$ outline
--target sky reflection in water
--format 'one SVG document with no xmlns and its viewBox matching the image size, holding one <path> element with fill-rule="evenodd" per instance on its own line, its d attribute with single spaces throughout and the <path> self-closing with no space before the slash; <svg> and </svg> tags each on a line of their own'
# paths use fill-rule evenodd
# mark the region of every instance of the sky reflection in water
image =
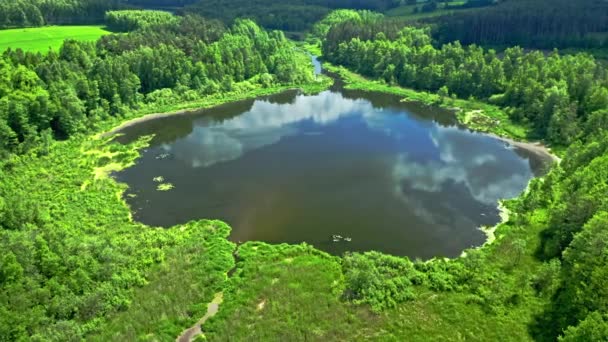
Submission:
<svg viewBox="0 0 608 342">
<path fill-rule="evenodd" d="M 497 200 L 516 196 L 525 188 L 530 178 L 543 172 L 548 162 L 546 158 L 515 149 L 496 139 L 456 127 L 450 114 L 431 108 L 400 103 L 398 99 L 387 95 L 338 90 L 324 92 L 314 96 L 305 96 L 290 92 L 269 98 L 226 105 L 192 115 L 171 117 L 147 122 L 125 129 L 121 141 L 129 141 L 143 134 L 156 134 L 151 147 L 145 151 L 137 165 L 118 174 L 116 178 L 127 183 L 136 198 L 128 198 L 138 220 L 151 225 L 169 226 L 201 218 L 225 219 L 233 228 L 232 239 L 236 241 L 259 240 L 271 242 L 306 242 L 333 253 L 341 253 L 347 250 L 376 250 L 413 257 L 456 256 L 465 248 L 483 243 L 483 235 L 476 227 L 498 222 Z M 161 176 L 176 187 L 168 192 L 158 192 L 153 178 Z M 351 242 L 334 243 L 331 237 L 334 233 L 352 238 Z"/>
</svg>

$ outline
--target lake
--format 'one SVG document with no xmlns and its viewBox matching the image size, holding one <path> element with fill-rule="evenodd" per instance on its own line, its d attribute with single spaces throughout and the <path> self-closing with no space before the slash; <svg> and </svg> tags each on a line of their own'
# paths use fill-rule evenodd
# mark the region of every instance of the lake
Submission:
<svg viewBox="0 0 608 342">
<path fill-rule="evenodd" d="M 254 100 L 241 101 L 184 115 L 177 115 L 146 121 L 123 129 L 118 141 L 125 143 L 144 135 L 155 134 L 150 147 L 143 151 L 136 165 L 113 175 L 116 179 L 129 185 L 125 197 L 132 210 L 135 219 L 148 225 L 167 227 L 203 218 L 224 220 L 233 227 L 231 239 L 238 243 L 253 240 L 275 243 L 307 243 L 334 254 L 350 251 L 376 250 L 392 254 L 426 259 L 437 256 L 456 257 L 466 248 L 483 244 L 485 236 L 478 228 L 499 222 L 498 200 L 518 196 L 526 187 L 531 178 L 545 174 L 551 163 L 550 157 L 512 146 L 498 139 L 460 127 L 451 112 L 415 103 L 405 103 L 393 95 L 345 90 L 338 84 L 330 90 L 309 96 L 293 91 Z"/>
</svg>

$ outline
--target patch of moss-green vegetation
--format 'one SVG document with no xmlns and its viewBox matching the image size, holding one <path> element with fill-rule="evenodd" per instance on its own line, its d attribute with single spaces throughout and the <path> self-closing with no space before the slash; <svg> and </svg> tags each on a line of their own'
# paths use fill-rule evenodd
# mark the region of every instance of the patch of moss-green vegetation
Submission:
<svg viewBox="0 0 608 342">
<path fill-rule="evenodd" d="M 173 189 L 174 187 L 174 185 L 170 183 L 162 183 L 157 186 L 157 190 L 160 191 L 168 191 Z"/>
</svg>

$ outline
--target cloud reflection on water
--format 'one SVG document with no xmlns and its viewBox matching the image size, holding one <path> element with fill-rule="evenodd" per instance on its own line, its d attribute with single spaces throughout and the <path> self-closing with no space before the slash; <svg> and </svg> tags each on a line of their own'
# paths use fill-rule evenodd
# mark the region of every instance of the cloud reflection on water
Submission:
<svg viewBox="0 0 608 342">
<path fill-rule="evenodd" d="M 374 110 L 370 103 L 364 100 L 355 100 L 347 99 L 330 92 L 323 92 L 314 96 L 298 96 L 293 103 L 285 104 L 278 104 L 262 100 L 255 101 L 250 110 L 236 117 L 219 122 L 213 122 L 203 126 L 195 126 L 192 133 L 170 145 L 166 144 L 162 147 L 168 152 L 172 153 L 180 160 L 189 163 L 194 167 L 208 167 L 218 163 L 237 159 L 247 152 L 277 143 L 281 138 L 299 133 L 294 125 L 305 120 L 310 120 L 317 125 L 322 126 L 332 123 L 341 117 L 358 113 L 365 115 L 373 114 Z"/>
</svg>

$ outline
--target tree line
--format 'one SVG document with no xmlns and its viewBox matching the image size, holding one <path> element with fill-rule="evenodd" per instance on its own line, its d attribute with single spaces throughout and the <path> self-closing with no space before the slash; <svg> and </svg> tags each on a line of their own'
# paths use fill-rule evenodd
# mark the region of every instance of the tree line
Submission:
<svg viewBox="0 0 608 342">
<path fill-rule="evenodd" d="M 367 9 L 383 11 L 400 5 L 400 0 L 375 0 L 371 1 L 353 0 L 291 0 L 280 2 L 265 0 L 248 1 L 244 0 L 94 0 L 0 0 L 0 28 L 50 25 L 55 24 L 85 24 L 102 23 L 106 11 L 119 9 L 170 8 L 177 10 L 181 14 L 191 13 L 221 20 L 228 24 L 232 23 L 235 19 L 244 18 L 252 19 L 265 28 L 292 31 L 301 31 L 309 29 L 314 23 L 321 19 L 333 9 L 340 8 Z"/>
<path fill-rule="evenodd" d="M 400 5 L 400 0 L 374 0 L 370 1 L 354 0 L 291 0 L 278 2 L 270 0 L 258 0 L 254 1 L 244 0 L 200 0 L 196 3 L 187 7 L 186 11 L 199 14 L 206 17 L 221 19 L 227 23 L 237 18 L 251 18 L 264 27 L 271 29 L 279 29 L 287 31 L 304 31 L 310 29 L 312 25 L 323 18 L 333 9 L 346 8 L 350 9 L 383 11 Z"/>
<path fill-rule="evenodd" d="M 129 34 L 107 36 L 94 43 L 67 40 L 57 53 L 51 51 L 46 55 L 7 50 L 0 59 L 0 154 L 22 153 L 37 145 L 43 139 L 53 138 L 62 139 L 90 129 L 110 116 L 121 116 L 144 105 L 167 104 L 194 100 L 202 96 L 252 87 L 269 87 L 281 84 L 295 84 L 312 80 L 312 72 L 305 56 L 295 50 L 281 32 L 265 32 L 250 20 L 240 20 L 227 30 L 220 23 L 193 16 L 189 16 L 163 27 L 145 28 Z"/>
<path fill-rule="evenodd" d="M 473 12 L 463 12 L 428 20 L 437 25 L 436 38 L 443 43 L 458 40 L 465 44 L 502 45 L 518 45 L 529 47 L 546 49 L 561 48 L 603 48 L 608 47 L 608 40 L 607 36 L 608 28 L 608 5 L 605 1 L 585 0 L 572 1 L 568 0 L 521 0 L 517 1 L 505 1 L 496 6 L 492 6 Z"/>
<path fill-rule="evenodd" d="M 107 10 L 119 7 L 119 0 L 0 0 L 0 28 L 20 27 L 37 26 L 59 24 L 80 24 L 101 23 L 104 19 L 104 14 Z"/>
<path fill-rule="evenodd" d="M 164 26 L 171 25 L 179 21 L 178 17 L 175 16 L 170 13 L 164 11 L 148 10 L 116 10 L 106 12 L 105 17 L 105 21 L 108 28 L 114 31 L 133 31 L 139 29 L 148 28 L 154 26 Z"/>
<path fill-rule="evenodd" d="M 399 26 L 383 21 L 373 24 L 362 21 L 348 20 L 331 27 L 323 43 L 323 54 L 331 62 L 342 65 L 369 77 L 380 78 L 389 83 L 411 88 L 435 92 L 441 91 L 445 95 L 486 100 L 504 107 L 514 121 L 533 127 L 537 136 L 559 145 L 568 145 L 586 133 L 586 128 L 596 117 L 605 115 L 605 110 L 608 106 L 608 72 L 592 57 L 585 54 L 563 56 L 556 52 L 546 55 L 539 51 L 527 52 L 518 47 L 509 48 L 500 56 L 493 50 L 486 50 L 476 45 L 464 46 L 457 41 L 434 48 L 429 28 L 408 27 L 398 30 Z M 380 29 L 389 28 L 387 35 Z"/>
</svg>

